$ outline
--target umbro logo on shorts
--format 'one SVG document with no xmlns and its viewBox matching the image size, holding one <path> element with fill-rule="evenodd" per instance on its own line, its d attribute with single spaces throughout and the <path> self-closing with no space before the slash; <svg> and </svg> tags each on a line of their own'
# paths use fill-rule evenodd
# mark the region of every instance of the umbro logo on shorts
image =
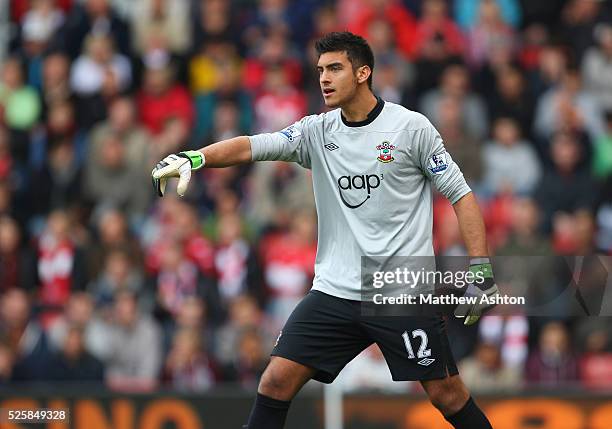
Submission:
<svg viewBox="0 0 612 429">
<path fill-rule="evenodd" d="M 330 151 L 335 151 L 333 150 L 340 149 L 338 148 L 340 147 L 333 143 L 328 143 L 324 145 L 325 148 Z"/>
<path fill-rule="evenodd" d="M 435 360 L 436 359 L 427 358 L 425 358 L 417 362 L 420 365 L 424 366 L 428 366 L 432 364 Z"/>
</svg>

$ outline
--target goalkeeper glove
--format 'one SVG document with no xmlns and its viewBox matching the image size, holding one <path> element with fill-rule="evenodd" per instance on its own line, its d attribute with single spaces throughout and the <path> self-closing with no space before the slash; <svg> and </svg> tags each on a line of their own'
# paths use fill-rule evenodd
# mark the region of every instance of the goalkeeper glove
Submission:
<svg viewBox="0 0 612 429">
<path fill-rule="evenodd" d="M 178 177 L 179 181 L 177 187 L 177 193 L 181 196 L 185 195 L 191 176 L 191 171 L 200 169 L 205 163 L 205 157 L 201 152 L 192 150 L 181 152 L 177 154 L 172 154 L 167 156 L 155 166 L 151 173 L 153 185 L 159 197 L 163 197 L 168 178 Z"/>
<path fill-rule="evenodd" d="M 472 298 L 472 303 L 467 303 L 459 304 L 455 311 L 455 316 L 459 318 L 464 318 L 464 325 L 468 326 L 476 323 L 483 314 L 493 308 L 496 304 L 487 302 L 495 299 L 499 292 L 494 280 L 493 275 L 492 266 L 488 258 L 480 258 L 472 261 L 468 270 L 475 275 L 476 281 L 467 285 L 465 292 L 463 296 L 467 298 Z M 486 300 L 482 298 L 486 296 Z"/>
</svg>

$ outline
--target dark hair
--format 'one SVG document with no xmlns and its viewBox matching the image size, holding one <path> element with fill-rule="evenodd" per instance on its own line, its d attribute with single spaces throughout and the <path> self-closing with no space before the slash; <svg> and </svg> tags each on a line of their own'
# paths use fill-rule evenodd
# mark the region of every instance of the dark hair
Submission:
<svg viewBox="0 0 612 429">
<path fill-rule="evenodd" d="M 362 37 L 347 31 L 343 32 L 332 32 L 322 37 L 315 42 L 315 48 L 319 56 L 328 52 L 340 52 L 345 51 L 350 62 L 351 62 L 353 69 L 366 65 L 372 70 L 367 82 L 370 89 L 372 86 L 372 76 L 374 68 L 374 56 L 371 48 L 366 40 Z"/>
</svg>

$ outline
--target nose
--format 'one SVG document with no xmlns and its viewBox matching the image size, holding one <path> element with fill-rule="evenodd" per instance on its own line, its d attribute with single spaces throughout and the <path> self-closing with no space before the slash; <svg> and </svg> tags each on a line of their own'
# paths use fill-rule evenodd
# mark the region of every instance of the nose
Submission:
<svg viewBox="0 0 612 429">
<path fill-rule="evenodd" d="M 323 84 L 327 84 L 331 82 L 330 77 L 329 79 L 329 74 L 328 72 L 324 70 L 321 74 L 320 77 L 320 83 Z"/>
</svg>

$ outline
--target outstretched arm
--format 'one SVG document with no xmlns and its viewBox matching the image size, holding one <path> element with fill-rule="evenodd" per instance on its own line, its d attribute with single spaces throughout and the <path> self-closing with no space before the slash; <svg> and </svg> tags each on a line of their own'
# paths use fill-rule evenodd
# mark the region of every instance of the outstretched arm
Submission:
<svg viewBox="0 0 612 429">
<path fill-rule="evenodd" d="M 204 166 L 209 167 L 224 167 L 251 162 L 252 156 L 250 137 L 240 136 L 212 144 L 196 151 L 192 150 L 169 155 L 157 164 L 152 172 L 152 178 L 154 187 L 159 196 L 163 196 L 168 178 L 179 177 L 179 182 L 177 188 L 177 193 L 181 196 L 185 194 L 189 182 L 191 177 L 191 172 Z"/>
<path fill-rule="evenodd" d="M 270 161 L 277 160 L 297 162 L 302 166 L 309 167 L 310 163 L 307 147 L 304 143 L 309 117 L 307 117 L 278 132 L 236 137 L 212 144 L 199 150 L 191 150 L 169 155 L 157 164 L 152 172 L 153 184 L 159 196 L 163 196 L 168 178 L 179 177 L 177 193 L 182 196 L 186 192 L 192 171 L 204 167 L 224 167 L 256 161 Z"/>
<path fill-rule="evenodd" d="M 204 155 L 206 167 L 213 168 L 220 167 L 224 167 L 251 162 L 252 158 L 251 146 L 249 137 L 241 136 L 215 143 L 198 150 Z"/>
</svg>

